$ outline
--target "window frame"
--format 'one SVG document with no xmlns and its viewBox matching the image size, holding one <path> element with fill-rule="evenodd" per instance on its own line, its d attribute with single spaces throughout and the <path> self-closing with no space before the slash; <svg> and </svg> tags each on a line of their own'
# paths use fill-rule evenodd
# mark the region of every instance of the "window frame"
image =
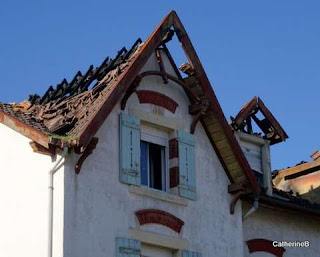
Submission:
<svg viewBox="0 0 320 257">
<path fill-rule="evenodd" d="M 160 135 L 164 133 L 154 133 L 147 131 L 143 131 L 143 127 L 145 127 L 146 126 L 141 126 L 141 135 L 140 142 L 143 141 L 154 144 L 159 145 L 164 147 L 164 156 L 163 160 L 164 168 L 163 166 L 162 176 L 164 176 L 164 180 L 162 182 L 162 186 L 164 186 L 164 190 L 161 190 L 150 187 L 150 182 L 149 178 L 150 174 L 150 170 L 148 168 L 148 185 L 145 185 L 141 184 L 141 186 L 143 186 L 153 190 L 161 191 L 165 192 L 169 192 L 169 139 L 164 137 L 163 135 Z M 148 164 L 149 162 L 149 154 L 148 156 Z M 149 153 L 149 148 L 148 150 L 148 155 Z"/>
</svg>

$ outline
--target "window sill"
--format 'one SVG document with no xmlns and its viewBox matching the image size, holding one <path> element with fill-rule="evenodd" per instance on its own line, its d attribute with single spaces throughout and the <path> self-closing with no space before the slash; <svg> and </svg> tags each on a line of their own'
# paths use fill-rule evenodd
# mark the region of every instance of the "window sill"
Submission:
<svg viewBox="0 0 320 257">
<path fill-rule="evenodd" d="M 179 204 L 179 205 L 188 206 L 188 200 L 178 196 L 169 194 L 169 193 L 152 189 L 146 187 L 130 185 L 129 190 L 129 192 L 135 194 L 145 196 L 156 199 L 172 203 Z"/>
</svg>

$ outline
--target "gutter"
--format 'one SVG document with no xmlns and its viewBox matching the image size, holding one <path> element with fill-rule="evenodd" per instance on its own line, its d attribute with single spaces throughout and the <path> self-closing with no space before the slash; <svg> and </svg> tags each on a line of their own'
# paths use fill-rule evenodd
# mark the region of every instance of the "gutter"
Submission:
<svg viewBox="0 0 320 257">
<path fill-rule="evenodd" d="M 281 199 L 278 199 L 273 197 L 261 196 L 260 198 L 262 203 L 264 203 L 267 205 L 276 206 L 301 212 L 311 214 L 318 216 L 318 219 L 320 216 L 320 208 L 319 210 L 301 206 L 293 203 L 289 201 L 285 201 Z"/>
<path fill-rule="evenodd" d="M 290 213 L 296 215 L 301 213 L 303 214 L 307 214 L 315 216 L 320 219 L 320 209 L 315 209 L 308 207 L 304 207 L 300 205 L 291 202 L 286 199 L 274 195 L 273 197 L 268 196 L 264 195 L 260 195 L 259 200 L 259 205 L 262 207 L 268 208 L 274 210 L 278 209 L 286 212 L 286 214 Z M 254 199 L 253 195 L 246 195 L 241 197 L 241 199 L 248 201 Z"/>
<path fill-rule="evenodd" d="M 48 252 L 47 257 L 52 257 L 53 233 L 53 202 L 54 178 L 54 174 L 58 171 L 58 167 L 67 154 L 68 152 L 68 148 L 64 148 L 63 152 L 58 161 L 56 161 L 48 173 Z"/>
</svg>

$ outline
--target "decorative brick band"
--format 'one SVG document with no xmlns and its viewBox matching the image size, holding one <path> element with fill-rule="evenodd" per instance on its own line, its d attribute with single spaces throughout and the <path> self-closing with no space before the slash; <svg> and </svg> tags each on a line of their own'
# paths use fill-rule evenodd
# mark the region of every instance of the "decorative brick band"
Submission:
<svg viewBox="0 0 320 257">
<path fill-rule="evenodd" d="M 170 112 L 175 113 L 177 106 L 178 108 L 178 103 L 169 97 L 163 94 L 157 92 L 146 90 L 138 90 L 137 92 L 138 98 L 140 103 L 148 103 L 163 107 L 170 111 Z"/>
<path fill-rule="evenodd" d="M 184 226 L 184 222 L 180 219 L 173 215 L 167 212 L 155 209 L 146 209 L 144 210 L 140 210 L 135 213 L 138 219 L 140 225 L 148 224 L 151 223 L 160 224 L 170 228 L 180 234 L 183 224 Z"/>
<path fill-rule="evenodd" d="M 177 158 L 178 156 L 178 141 L 175 137 L 174 139 L 169 140 L 169 159 Z"/>
<path fill-rule="evenodd" d="M 274 255 L 277 257 L 282 257 L 285 250 L 283 247 L 274 247 L 272 243 L 272 241 L 264 239 L 253 239 L 246 242 L 250 253 L 259 252 L 259 251 L 264 252 L 266 252 Z"/>
<path fill-rule="evenodd" d="M 170 188 L 173 188 L 178 186 L 179 184 L 179 175 L 178 156 L 178 142 L 177 138 L 174 138 L 169 141 L 169 160 L 170 160 L 169 164 Z"/>
</svg>

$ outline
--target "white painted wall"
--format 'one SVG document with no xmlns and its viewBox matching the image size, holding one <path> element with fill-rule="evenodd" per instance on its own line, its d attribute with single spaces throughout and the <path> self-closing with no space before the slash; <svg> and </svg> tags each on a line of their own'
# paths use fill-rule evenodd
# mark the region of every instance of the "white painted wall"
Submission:
<svg viewBox="0 0 320 257">
<path fill-rule="evenodd" d="M 196 201 L 188 200 L 188 206 L 181 205 L 135 194 L 129 192 L 130 186 L 119 182 L 119 118 L 120 108 L 118 103 L 96 135 L 99 139 L 97 147 L 85 162 L 79 175 L 75 175 L 74 168 L 77 156 L 73 156 L 66 167 L 65 182 L 65 214 L 64 249 L 66 257 L 86 257 L 115 256 L 115 237 L 129 237 L 129 228 L 135 228 L 177 238 L 183 238 L 189 240 L 189 250 L 201 252 L 205 256 L 230 256 L 237 257 L 243 256 L 241 213 L 241 206 L 237 205 L 235 215 L 229 215 L 229 209 L 232 198 L 227 192 L 228 179 L 200 123 L 196 127 L 195 135 L 197 190 L 198 199 Z M 135 109 L 150 114 L 161 119 L 165 118 L 175 125 L 189 131 L 191 121 L 191 117 L 188 113 L 188 100 L 181 87 L 173 83 L 163 84 L 161 77 L 147 77 L 142 80 L 141 85 L 138 89 L 147 89 L 166 94 L 180 104 L 175 115 L 164 109 L 147 104 L 139 104 L 136 94 L 132 95 L 128 101 L 126 111 L 131 112 Z M 148 208 L 153 208 L 165 210 L 186 222 L 180 235 L 161 225 L 149 225 L 139 226 L 135 216 L 133 212 Z M 149 61 L 144 70 L 159 70 L 156 60 L 153 56 Z M 169 73 L 174 74 L 172 70 L 166 69 Z"/>
<path fill-rule="evenodd" d="M 48 181 L 48 171 L 52 164 L 51 157 L 39 154 L 33 152 L 29 144 L 30 140 L 18 133 L 2 124 L 0 124 L 0 139 L 1 143 L 0 152 L 0 164 L 1 162 L 0 174 L 0 257 L 14 257 L 21 256 L 44 257 L 47 253 L 47 231 Z M 63 256 L 63 199 L 63 182 L 64 178 L 62 169 L 55 175 L 55 202 L 54 207 L 55 211 L 54 236 L 54 256 L 59 257 Z"/>
<path fill-rule="evenodd" d="M 257 211 L 244 221 L 243 226 L 244 241 L 258 238 L 281 241 L 301 241 L 310 240 L 310 247 L 306 248 L 291 248 L 285 247 L 286 251 L 282 257 L 303 257 L 310 256 L 315 257 L 320 255 L 320 221 L 311 217 L 302 215 L 294 215 L 274 210 L 272 210 L 261 207 Z M 244 244 L 244 249 L 245 257 L 264 256 L 268 255 L 249 254 L 247 247 Z M 245 202 L 243 209 L 246 210 L 250 207 Z"/>
</svg>

